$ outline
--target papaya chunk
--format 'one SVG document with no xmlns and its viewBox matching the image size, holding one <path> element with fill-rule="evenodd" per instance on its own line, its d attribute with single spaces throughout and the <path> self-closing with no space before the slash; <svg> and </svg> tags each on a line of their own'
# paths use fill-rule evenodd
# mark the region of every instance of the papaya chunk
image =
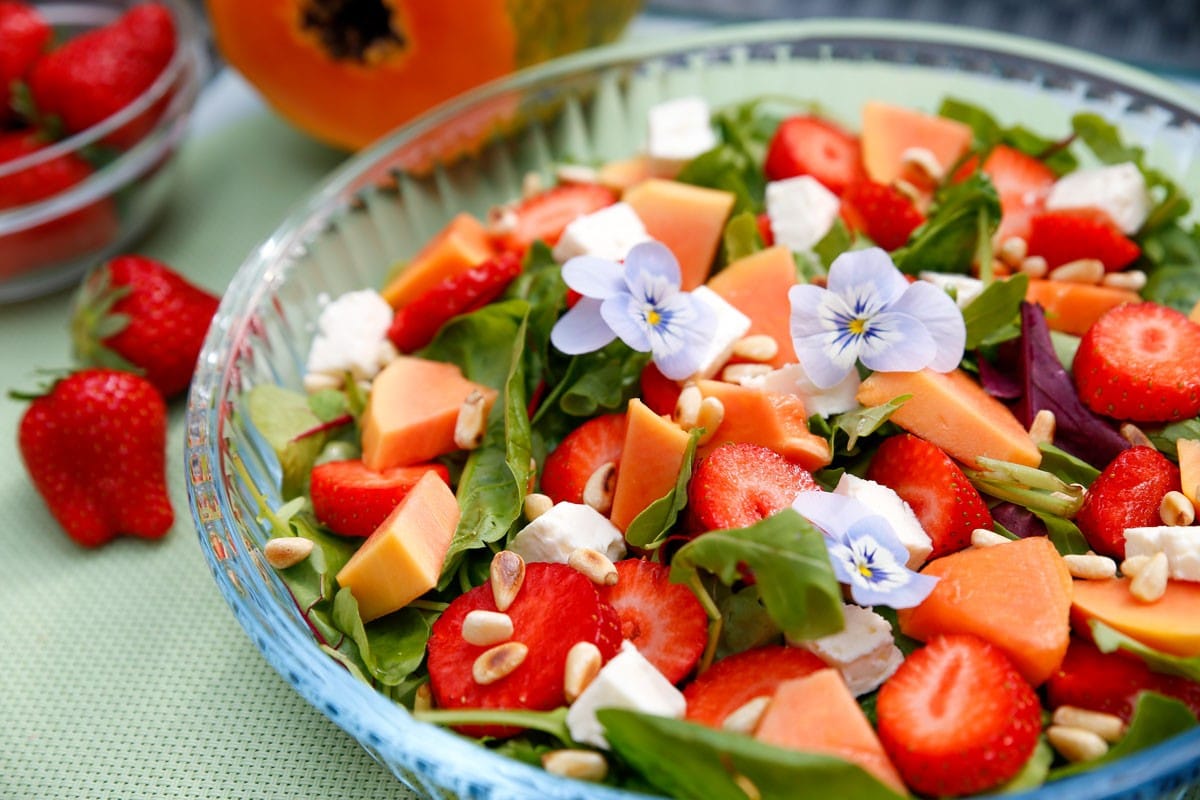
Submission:
<svg viewBox="0 0 1200 800">
<path fill-rule="evenodd" d="M 787 292 L 796 282 L 796 267 L 790 251 L 784 246 L 774 246 L 734 261 L 708 280 L 707 286 L 737 309 L 748 316 L 752 322 L 747 335 L 762 334 L 769 336 L 777 342 L 778 350 L 776 356 L 767 363 L 776 368 L 797 361 L 790 330 L 791 307 Z"/>
<path fill-rule="evenodd" d="M 945 174 L 966 153 L 973 140 L 973 133 L 968 125 L 951 119 L 883 102 L 873 101 L 865 104 L 862 111 L 861 145 L 865 170 L 873 182 L 889 184 L 904 175 L 905 151 L 918 148 L 929 151 Z"/>
<path fill-rule="evenodd" d="M 460 274 L 484 262 L 495 254 L 491 241 L 483 224 L 469 214 L 462 213 L 457 216 L 418 252 L 409 263 L 388 282 L 380 294 L 394 308 L 400 308 L 446 279 Z"/>
<path fill-rule="evenodd" d="M 610 520 L 623 533 L 635 517 L 652 503 L 664 496 L 673 489 L 681 468 L 690 437 L 682 428 L 668 417 L 658 415 L 636 397 L 628 403 L 625 440 L 614 489 Z"/>
<path fill-rule="evenodd" d="M 1169 580 L 1164 594 L 1156 602 L 1146 603 L 1135 598 L 1129 591 L 1130 578 L 1114 578 L 1103 581 L 1076 581 L 1071 622 L 1085 635 L 1089 633 L 1088 621 L 1095 619 L 1155 649 L 1183 657 L 1200 657 L 1200 583 L 1178 580 Z"/>
<path fill-rule="evenodd" d="M 724 231 L 725 223 L 733 207 L 735 199 L 733 193 L 657 178 L 651 178 L 635 185 L 623 194 L 622 199 L 632 207 L 642 221 L 650 237 L 660 241 L 670 249 L 679 262 L 682 278 L 681 289 L 690 290 L 704 283 L 709 273 Z"/>
<path fill-rule="evenodd" d="M 1040 279 L 1029 280 L 1026 295 L 1026 301 L 1042 306 L 1049 327 L 1053 330 L 1078 336 L 1082 336 L 1101 315 L 1123 303 L 1138 302 L 1142 299 L 1137 293 L 1129 290 L 1097 285 Z"/>
<path fill-rule="evenodd" d="M 712 397 L 720 400 L 724 408 L 724 417 L 714 433 L 698 450 L 699 457 L 706 456 L 721 444 L 728 442 L 755 444 L 770 448 L 787 459 L 811 471 L 822 468 L 830 463 L 832 456 L 827 440 L 809 431 L 807 425 L 807 413 L 802 399 L 795 395 L 777 393 L 721 381 L 703 380 L 696 383 L 703 397 Z"/>
<path fill-rule="evenodd" d="M 1193 506 L 1200 507 L 1200 440 L 1190 439 L 1179 439 L 1176 443 L 1180 473 L 1182 493 L 1192 502 Z"/>
</svg>

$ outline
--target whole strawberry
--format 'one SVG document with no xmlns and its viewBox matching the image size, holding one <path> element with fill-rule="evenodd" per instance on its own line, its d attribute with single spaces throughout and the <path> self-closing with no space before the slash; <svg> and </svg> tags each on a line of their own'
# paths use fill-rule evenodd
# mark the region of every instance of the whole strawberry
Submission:
<svg viewBox="0 0 1200 800">
<path fill-rule="evenodd" d="M 67 133 L 77 133 L 102 121 L 131 103 L 149 87 L 168 65 L 176 48 L 176 32 L 169 9 L 157 2 L 136 5 L 112 23 L 76 36 L 39 60 L 30 72 L 28 81 L 33 103 L 39 115 L 59 117 Z M 155 113 L 147 113 L 135 119 L 105 139 L 117 147 L 131 147 L 154 126 Z"/>
<path fill-rule="evenodd" d="M 54 517 L 73 540 L 86 547 L 98 547 L 121 534 L 158 539 L 169 530 L 174 520 L 165 480 L 166 411 L 163 399 L 147 380 L 131 373 L 104 369 L 91 369 L 77 372 L 57 382 L 47 394 L 34 398 L 22 418 L 18 430 L 18 447 L 32 481 Z"/>
<path fill-rule="evenodd" d="M 218 298 L 187 281 L 165 264 L 143 256 L 126 255 L 115 258 L 95 269 L 81 285 L 72 317 L 72 337 L 76 357 L 82 364 L 141 372 L 167 399 L 187 389 L 205 335 L 219 303 Z"/>
<path fill-rule="evenodd" d="M 0 0 L 0 123 L 13 117 L 11 105 L 11 84 L 23 78 L 50 41 L 52 33 L 51 27 L 34 7 L 26 3 L 9 0 Z"/>
</svg>

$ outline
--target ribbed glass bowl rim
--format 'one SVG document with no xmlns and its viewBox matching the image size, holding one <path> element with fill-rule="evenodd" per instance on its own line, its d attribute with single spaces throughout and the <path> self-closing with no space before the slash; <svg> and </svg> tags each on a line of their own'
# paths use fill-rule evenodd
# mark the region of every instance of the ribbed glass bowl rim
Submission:
<svg viewBox="0 0 1200 800">
<path fill-rule="evenodd" d="M 318 235 L 385 158 L 431 129 L 496 96 L 595 70 L 728 48 L 824 40 L 892 46 L 946 46 L 984 58 L 1001 57 L 1071 72 L 1076 78 L 1132 94 L 1200 127 L 1200 101 L 1178 86 L 1139 69 L 1073 49 L 1016 36 L 937 24 L 862 20 L 814 19 L 730 25 L 655 41 L 620 43 L 565 57 L 486 84 L 444 104 L 396 130 L 338 167 L 289 212 L 281 224 L 242 264 L 225 293 L 201 353 L 187 403 L 185 457 L 190 507 L 204 553 L 220 590 L 247 633 L 275 669 L 303 696 L 391 769 L 417 773 L 439 786 L 438 774 L 475 790 L 517 791 L 525 796 L 615 798 L 639 796 L 607 787 L 566 780 L 486 750 L 475 743 L 433 726 L 415 721 L 407 712 L 353 677 L 303 633 L 303 624 L 288 625 L 296 610 L 281 607 L 249 586 L 242 597 L 207 538 L 199 506 L 219 507 L 224 533 L 236 533 L 228 489 L 219 477 L 225 473 L 222 434 L 231 399 L 226 396 L 238 351 L 265 296 L 286 280 L 285 258 Z M 1200 728 L 1122 760 L 1118 766 L 1067 778 L 1030 792 L 1005 796 L 1067 800 L 1126 796 L 1195 769 L 1200 759 Z M 285 622 L 276 642 L 266 622 Z M 464 783 L 463 769 L 473 777 Z"/>
</svg>

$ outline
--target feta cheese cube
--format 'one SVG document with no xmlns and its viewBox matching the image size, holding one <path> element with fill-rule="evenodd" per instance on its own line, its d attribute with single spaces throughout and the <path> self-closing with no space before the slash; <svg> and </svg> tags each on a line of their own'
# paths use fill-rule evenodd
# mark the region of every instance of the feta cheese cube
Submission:
<svg viewBox="0 0 1200 800">
<path fill-rule="evenodd" d="M 609 748 L 602 726 L 596 716 L 598 710 L 606 708 L 620 708 L 674 718 L 681 718 L 686 710 L 686 701 L 682 693 L 627 640 L 619 653 L 608 662 L 569 708 L 566 721 L 571 737 L 579 742 L 605 749 Z"/>
<path fill-rule="evenodd" d="M 528 562 L 546 562 L 567 563 L 572 552 L 579 548 L 588 548 L 598 551 L 613 561 L 623 558 L 626 553 L 623 534 L 605 517 L 589 505 L 565 502 L 559 502 L 524 527 L 513 539 L 509 548 L 520 555 Z"/>
<path fill-rule="evenodd" d="M 374 290 L 361 290 L 343 294 L 323 308 L 317 320 L 317 329 L 307 358 L 306 369 L 308 373 L 329 376 L 340 385 L 344 374 L 349 373 L 357 380 L 370 380 L 396 353 L 386 336 L 393 317 L 392 307 Z"/>
<path fill-rule="evenodd" d="M 713 377 L 731 356 L 735 343 L 744 336 L 751 326 L 751 319 L 707 286 L 699 286 L 691 292 L 693 297 L 711 309 L 714 314 L 716 322 L 705 348 L 700 367 L 693 377 L 700 379 Z"/>
<path fill-rule="evenodd" d="M 1063 176 L 1051 188 L 1046 201 L 1046 208 L 1051 211 L 1090 208 L 1103 210 L 1124 234 L 1135 234 L 1148 217 L 1152 202 L 1140 169 L 1130 161 L 1118 164 L 1081 169 Z"/>
<path fill-rule="evenodd" d="M 846 412 L 859 407 L 856 395 L 861 382 L 857 371 L 851 370 L 842 381 L 827 389 L 821 389 L 813 383 L 800 363 L 785 365 L 764 375 L 752 376 L 744 381 L 745 385 L 756 387 L 768 392 L 797 395 L 801 398 L 808 414 L 815 414 L 825 417 Z"/>
<path fill-rule="evenodd" d="M 659 171 L 676 172 L 684 163 L 717 145 L 717 138 L 712 128 L 710 110 L 706 101 L 699 97 L 683 97 L 660 103 L 649 108 L 646 153 Z"/>
<path fill-rule="evenodd" d="M 932 552 L 932 542 L 909 505 L 891 488 L 873 481 L 860 478 L 848 472 L 843 474 L 834 490 L 835 493 L 852 497 L 860 501 L 890 522 L 900 541 L 908 551 L 909 557 L 906 565 L 909 569 L 918 570 Z"/>
<path fill-rule="evenodd" d="M 959 308 L 965 308 L 981 294 L 985 287 L 983 281 L 966 275 L 923 271 L 919 273 L 918 277 L 948 292 L 953 290 L 955 299 Z"/>
<path fill-rule="evenodd" d="M 1125 551 L 1126 557 L 1142 555 L 1149 556 L 1162 552 L 1167 556 L 1169 577 L 1173 579 L 1200 582 L 1200 526 L 1156 526 L 1129 528 L 1125 530 Z"/>
<path fill-rule="evenodd" d="M 775 241 L 793 251 L 809 251 L 829 232 L 838 216 L 841 200 L 811 176 L 804 175 L 767 183 L 765 199 L 767 213 Z"/>
<path fill-rule="evenodd" d="M 842 631 L 815 640 L 792 643 L 815 654 L 827 664 L 839 671 L 851 692 L 857 697 L 876 689 L 896 671 L 904 657 L 894 641 L 891 624 L 879 614 L 870 609 L 855 605 L 844 605 L 845 626 Z"/>
<path fill-rule="evenodd" d="M 575 256 L 588 255 L 612 261 L 622 261 L 634 246 L 651 239 L 643 223 L 631 205 L 622 201 L 579 217 L 569 223 L 552 251 L 555 260 L 562 263 Z"/>
</svg>

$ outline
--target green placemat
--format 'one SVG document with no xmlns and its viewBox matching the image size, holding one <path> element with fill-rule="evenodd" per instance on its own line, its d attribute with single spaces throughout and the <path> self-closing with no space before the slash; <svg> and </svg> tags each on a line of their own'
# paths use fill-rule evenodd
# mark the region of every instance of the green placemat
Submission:
<svg viewBox="0 0 1200 800">
<path fill-rule="evenodd" d="M 14 443 L 23 405 L 4 397 L 0 404 L 0 798 L 16 800 L 139 800 L 146 798 L 337 798 L 405 800 L 414 796 L 335 725 L 310 706 L 273 671 L 241 629 L 211 579 L 188 511 L 182 465 L 183 400 L 172 403 L 168 466 L 176 523 L 162 542 L 123 539 L 93 552 L 80 549 L 61 533 L 27 480 Z M 220 293 L 245 255 L 283 219 L 286 209 L 341 160 L 263 113 L 184 147 L 179 189 L 159 228 L 137 251 L 167 261 L 197 282 Z M 0 309 L 0 390 L 34 386 L 33 367 L 65 366 L 69 355 L 66 325 L 70 294 L 64 293 Z"/>
</svg>

